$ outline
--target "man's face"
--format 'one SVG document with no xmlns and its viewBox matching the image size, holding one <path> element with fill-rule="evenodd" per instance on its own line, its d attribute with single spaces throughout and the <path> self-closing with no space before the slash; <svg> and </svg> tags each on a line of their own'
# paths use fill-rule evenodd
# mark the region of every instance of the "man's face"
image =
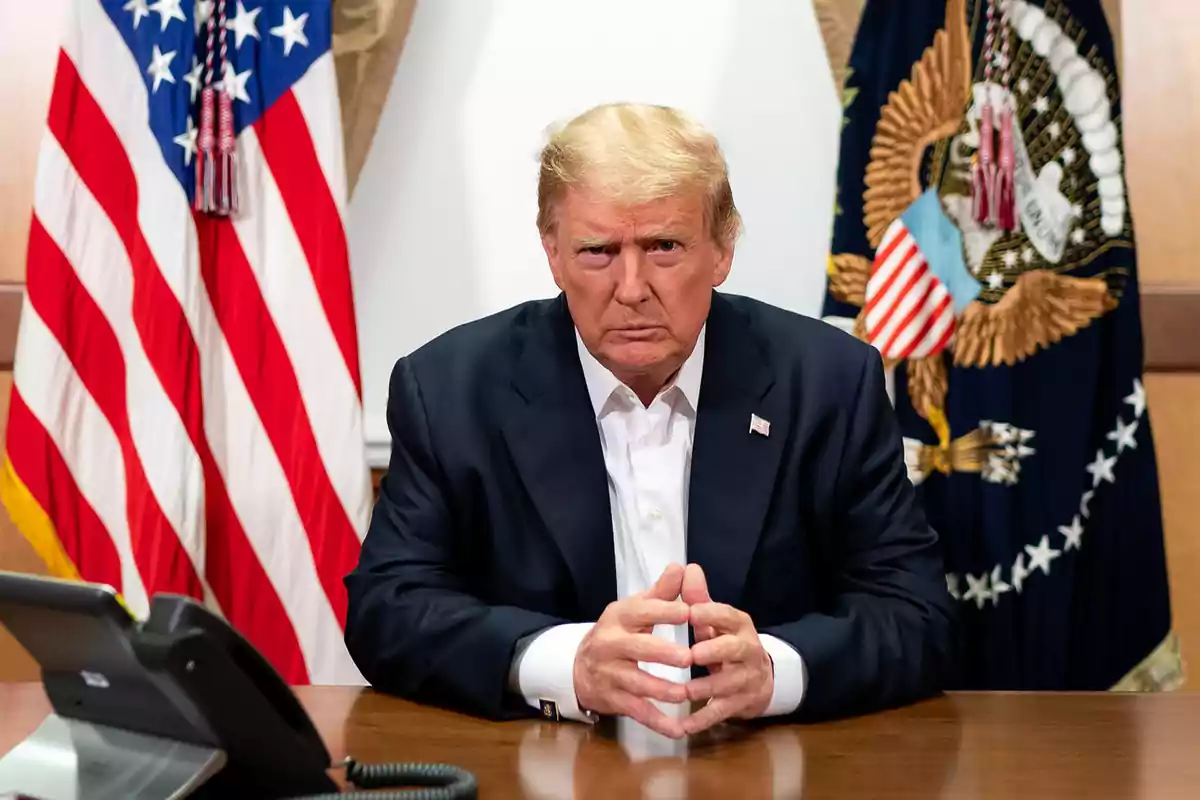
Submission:
<svg viewBox="0 0 1200 800">
<path fill-rule="evenodd" d="M 556 228 L 542 239 L 557 286 L 565 293 L 571 315 L 585 345 L 598 360 L 625 382 L 641 379 L 665 382 L 689 356 L 709 312 L 712 288 L 720 285 L 728 275 L 733 254 L 732 246 L 721 246 L 715 241 L 705 219 L 706 198 L 701 191 L 686 192 L 635 206 L 615 205 L 590 190 L 575 188 L 568 190 L 555 209 Z"/>
</svg>

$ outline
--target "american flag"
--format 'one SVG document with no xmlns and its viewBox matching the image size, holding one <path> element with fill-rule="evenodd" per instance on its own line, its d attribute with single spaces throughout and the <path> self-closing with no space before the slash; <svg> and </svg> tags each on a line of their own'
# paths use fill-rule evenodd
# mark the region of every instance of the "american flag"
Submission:
<svg viewBox="0 0 1200 800">
<path fill-rule="evenodd" d="M 362 434 L 361 385 L 343 213 L 346 199 L 339 106 L 331 53 L 331 0 L 76 0 L 61 49 L 38 172 L 1 493 L 11 515 L 55 574 L 112 584 L 135 614 L 145 614 L 151 595 L 166 591 L 201 598 L 224 614 L 291 683 L 360 683 L 362 678 L 343 646 L 346 600 L 342 578 L 355 564 L 369 513 L 370 491 Z M 240 209 L 230 218 L 194 210 L 199 99 L 206 84 L 217 83 L 232 99 Z M 225 20 L 226 66 L 210 79 L 205 66 L 209 20 Z"/>
<path fill-rule="evenodd" d="M 901 216 L 888 228 L 877 251 L 865 292 L 864 316 L 866 340 L 877 348 L 885 359 L 922 358 L 941 351 L 946 347 L 955 329 L 955 310 L 951 293 L 931 268 L 915 237 Z"/>
</svg>

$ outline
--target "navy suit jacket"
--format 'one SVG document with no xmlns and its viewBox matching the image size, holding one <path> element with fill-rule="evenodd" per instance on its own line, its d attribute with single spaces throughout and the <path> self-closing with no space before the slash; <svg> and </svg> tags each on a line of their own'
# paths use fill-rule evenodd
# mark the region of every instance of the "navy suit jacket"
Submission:
<svg viewBox="0 0 1200 800">
<path fill-rule="evenodd" d="M 562 295 L 553 300 L 530 302 L 452 330 L 396 363 L 391 379 L 387 416 L 394 446 L 357 567 L 346 579 L 349 601 L 345 643 L 365 677 L 379 690 L 495 718 L 531 712 L 506 686 L 517 640 L 560 622 L 594 621 L 616 597 L 612 520 L 600 436 L 579 360 L 573 323 Z M 834 327 L 753 300 L 713 292 L 690 472 L 687 559 L 703 567 L 713 599 L 747 611 L 758 629 L 791 643 L 804 659 L 809 683 L 798 716 L 812 718 L 862 712 L 913 700 L 941 689 L 952 664 L 951 610 L 937 537 L 926 522 L 906 473 L 901 441 L 876 351 Z M 749 432 L 752 413 L 770 422 L 769 437 Z"/>
</svg>

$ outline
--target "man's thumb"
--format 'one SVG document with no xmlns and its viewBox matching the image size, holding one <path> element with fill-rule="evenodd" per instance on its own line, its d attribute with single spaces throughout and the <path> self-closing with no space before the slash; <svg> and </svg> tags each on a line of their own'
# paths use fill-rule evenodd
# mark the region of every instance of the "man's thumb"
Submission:
<svg viewBox="0 0 1200 800">
<path fill-rule="evenodd" d="M 684 574 L 684 567 L 678 564 L 672 563 L 665 569 L 656 582 L 644 596 L 651 598 L 670 601 L 676 599 L 680 596 Z"/>
<path fill-rule="evenodd" d="M 686 566 L 683 576 L 681 591 L 681 599 L 689 605 L 711 602 L 706 580 L 703 570 L 698 564 L 691 563 Z"/>
</svg>

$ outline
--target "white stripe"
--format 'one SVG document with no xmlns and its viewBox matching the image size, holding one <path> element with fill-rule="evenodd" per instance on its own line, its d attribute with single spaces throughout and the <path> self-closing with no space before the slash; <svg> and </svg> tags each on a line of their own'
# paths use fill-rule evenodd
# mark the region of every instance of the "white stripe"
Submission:
<svg viewBox="0 0 1200 800">
<path fill-rule="evenodd" d="M 358 395 L 328 321 L 306 259 L 277 186 L 263 156 L 256 132 L 248 127 L 239 138 L 239 151 L 244 167 L 243 193 L 244 209 L 234 223 L 245 256 L 256 277 L 266 305 L 288 353 L 324 468 L 346 513 L 359 536 L 364 535 L 370 508 L 369 480 Z"/>
<path fill-rule="evenodd" d="M 887 228 L 878 248 L 876 250 L 877 254 L 884 251 L 888 248 L 895 237 L 901 234 L 907 234 L 907 230 L 901 218 L 897 217 Z"/>
<path fill-rule="evenodd" d="M 950 305 L 936 322 L 928 333 L 914 349 L 914 357 L 924 357 L 930 354 L 936 345 L 955 322 L 955 318 L 952 305 Z"/>
<path fill-rule="evenodd" d="M 200 576 L 206 560 L 203 519 L 204 487 L 201 464 L 182 423 L 149 362 L 133 320 L 133 275 L 125 247 L 95 197 L 83 183 L 53 134 L 43 137 L 38 166 L 34 204 L 38 219 L 66 257 L 86 290 L 104 315 L 119 344 L 125 365 L 126 410 L 134 447 L 153 494 Z"/>
<path fill-rule="evenodd" d="M 341 110 L 333 56 L 331 52 L 327 52 L 311 65 L 306 73 L 292 87 L 293 94 L 305 119 L 314 145 L 317 158 L 340 215 L 344 220 L 347 194 Z"/>
<path fill-rule="evenodd" d="M 926 270 L 927 266 L 921 253 L 914 249 L 906 262 L 899 268 L 897 276 L 878 303 L 868 314 L 866 320 L 866 328 L 868 332 L 876 331 L 881 324 L 889 316 L 904 297 L 903 292 L 905 287 L 915 274 L 922 270 Z"/>
<path fill-rule="evenodd" d="M 899 297 L 896 305 L 890 317 L 880 331 L 872 334 L 872 338 L 877 340 L 881 344 L 886 344 L 895 332 L 904 324 L 904 320 L 922 298 L 928 285 L 935 280 L 927 265 L 923 265 L 921 273 L 912 287 L 904 295 Z"/>
<path fill-rule="evenodd" d="M 122 38 L 98 3 L 77 4 L 78 25 L 64 46 L 98 105 L 123 141 L 139 186 L 139 224 L 161 272 L 182 306 L 201 354 L 206 433 L 218 468 L 226 480 L 230 501 L 255 551 L 279 595 L 299 641 L 312 681 L 362 683 L 361 677 L 346 652 L 340 627 L 317 577 L 312 553 L 279 461 L 253 407 L 216 319 L 200 275 L 195 228 L 185 194 L 163 160 L 161 151 L 145 123 L 147 94 L 136 62 L 113 54 L 128 51 Z"/>
<path fill-rule="evenodd" d="M 14 383 L 32 414 L 43 426 L 59 450 L 79 490 L 91 506 L 111 537 L 121 563 L 122 595 L 132 614 L 144 616 L 149 608 L 146 590 L 134 558 L 126 506 L 126 483 L 121 450 L 116 435 L 55 338 L 29 302 L 23 306 L 15 356 Z"/>
</svg>

